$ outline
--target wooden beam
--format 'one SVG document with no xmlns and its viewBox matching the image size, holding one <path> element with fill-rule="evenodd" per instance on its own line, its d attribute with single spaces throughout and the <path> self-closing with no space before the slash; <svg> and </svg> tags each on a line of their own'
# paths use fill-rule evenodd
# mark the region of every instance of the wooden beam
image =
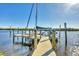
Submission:
<svg viewBox="0 0 79 59">
<path fill-rule="evenodd" d="M 68 24 L 64 23 L 65 31 L 65 55 L 67 55 L 66 50 L 67 52 L 67 25 Z"/>
<path fill-rule="evenodd" d="M 41 29 L 40 31 L 40 40 L 41 38 Z"/>
<path fill-rule="evenodd" d="M 13 31 L 13 45 L 15 42 L 14 30 Z"/>
<path fill-rule="evenodd" d="M 56 49 L 56 32 L 54 31 L 52 31 L 52 47 L 55 51 Z"/>
<path fill-rule="evenodd" d="M 22 45 L 23 43 L 23 29 L 22 31 Z"/>
<path fill-rule="evenodd" d="M 61 35 L 61 31 L 59 31 L 59 45 L 60 47 L 60 43 Z M 59 27 L 61 30 L 61 25 Z"/>
<path fill-rule="evenodd" d="M 34 37 L 35 35 L 34 44 L 34 49 L 38 48 L 37 47 L 37 30 L 34 30 L 34 34 L 35 32 Z"/>
</svg>

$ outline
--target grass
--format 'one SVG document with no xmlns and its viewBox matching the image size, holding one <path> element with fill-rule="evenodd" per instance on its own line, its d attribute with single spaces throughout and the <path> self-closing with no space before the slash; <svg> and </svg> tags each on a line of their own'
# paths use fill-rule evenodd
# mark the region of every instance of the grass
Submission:
<svg viewBox="0 0 79 59">
<path fill-rule="evenodd" d="M 0 28 L 0 30 L 34 30 L 31 28 Z"/>
<path fill-rule="evenodd" d="M 0 56 L 4 56 L 4 52 L 1 52 L 0 50 Z"/>
</svg>

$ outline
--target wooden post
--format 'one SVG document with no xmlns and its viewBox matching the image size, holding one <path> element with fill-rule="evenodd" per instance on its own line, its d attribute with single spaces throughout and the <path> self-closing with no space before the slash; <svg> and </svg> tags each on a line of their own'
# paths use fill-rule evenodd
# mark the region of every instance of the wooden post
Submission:
<svg viewBox="0 0 79 59">
<path fill-rule="evenodd" d="M 40 40 L 41 38 L 41 29 L 40 31 Z"/>
<path fill-rule="evenodd" d="M 25 29 L 25 35 L 27 35 L 26 31 L 27 32 Z M 25 36 L 25 41 L 26 43 L 26 39 L 27 39 Z"/>
<path fill-rule="evenodd" d="M 22 45 L 23 43 L 23 29 L 22 31 Z"/>
<path fill-rule="evenodd" d="M 32 34 L 34 34 L 34 30 L 32 30 Z"/>
<path fill-rule="evenodd" d="M 64 23 L 65 31 L 65 55 L 67 55 L 67 52 L 66 54 L 67 50 L 67 25 L 68 24 Z"/>
<path fill-rule="evenodd" d="M 19 29 L 18 27 L 17 34 L 19 33 Z"/>
<path fill-rule="evenodd" d="M 25 27 L 25 29 L 25 36 L 27 32 L 26 29 Z"/>
<path fill-rule="evenodd" d="M 49 41 L 50 39 L 50 29 L 49 31 Z"/>
<path fill-rule="evenodd" d="M 15 42 L 14 30 L 13 31 L 13 45 Z"/>
<path fill-rule="evenodd" d="M 34 45 L 34 49 L 38 48 L 37 47 L 37 30 L 36 29 L 34 30 L 35 34 Z"/>
<path fill-rule="evenodd" d="M 11 25 L 10 27 L 10 38 L 11 36 Z"/>
<path fill-rule="evenodd" d="M 30 37 L 30 29 L 29 31 L 29 39 Z"/>
<path fill-rule="evenodd" d="M 52 47 L 55 51 L 56 49 L 56 33 L 54 29 L 52 32 Z"/>
<path fill-rule="evenodd" d="M 59 43 L 60 45 L 61 34 L 59 30 Z M 59 27 L 61 31 L 61 24 Z"/>
<path fill-rule="evenodd" d="M 18 27 L 17 34 L 19 34 L 19 29 Z M 20 37 L 17 37 L 17 41 L 19 38 Z"/>
<path fill-rule="evenodd" d="M 49 39 L 50 41 L 50 27 L 48 33 Z"/>
</svg>

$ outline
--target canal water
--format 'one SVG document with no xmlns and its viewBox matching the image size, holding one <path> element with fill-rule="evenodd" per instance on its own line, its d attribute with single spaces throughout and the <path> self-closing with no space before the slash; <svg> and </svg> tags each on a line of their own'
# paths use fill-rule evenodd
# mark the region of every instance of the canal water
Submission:
<svg viewBox="0 0 79 59">
<path fill-rule="evenodd" d="M 30 54 L 31 53 L 29 47 L 30 46 L 23 46 L 20 44 L 16 45 L 18 44 L 13 44 L 12 39 L 13 39 L 11 35 L 10 37 L 10 31 L 0 30 L 0 53 L 1 51 L 4 55 L 9 56 L 25 56 Z M 21 40 L 21 39 L 20 37 L 18 42 L 22 41 Z M 16 41 L 17 43 L 17 40 Z"/>
<path fill-rule="evenodd" d="M 78 32 L 72 31 L 74 32 L 70 31 L 72 32 L 67 32 L 67 43 L 68 41 L 67 46 L 67 50 L 66 52 L 65 50 L 65 33 L 63 32 L 61 32 L 60 40 L 59 38 L 59 32 L 57 32 L 58 34 L 56 35 L 58 39 L 59 42 L 57 44 L 57 55 L 60 56 L 66 56 L 64 55 L 69 56 L 79 56 L 79 32 L 77 31 Z M 65 55 L 65 51 L 66 53 Z"/>
<path fill-rule="evenodd" d="M 20 44 L 13 44 L 12 39 L 13 39 L 11 35 L 10 37 L 10 31 L 4 30 L 0 30 L 0 52 L 4 52 L 2 53 L 6 56 L 26 56 L 30 54 L 31 54 L 31 52 L 29 48 L 29 46 L 24 46 Z M 70 56 L 78 56 L 79 54 L 78 50 L 79 52 L 79 32 L 67 32 L 68 35 L 67 36 L 68 42 L 67 46 L 68 44 L 67 49 L 67 55 Z M 57 49 L 57 55 L 60 56 L 64 56 L 65 54 L 65 48 L 64 50 L 65 46 L 65 40 L 64 35 L 65 37 L 64 32 L 61 32 L 60 40 L 59 37 L 59 32 L 57 32 L 56 37 L 58 38 Z M 20 43 L 21 39 L 21 38 L 19 38 L 18 40 Z M 17 43 L 17 40 L 16 41 Z"/>
</svg>

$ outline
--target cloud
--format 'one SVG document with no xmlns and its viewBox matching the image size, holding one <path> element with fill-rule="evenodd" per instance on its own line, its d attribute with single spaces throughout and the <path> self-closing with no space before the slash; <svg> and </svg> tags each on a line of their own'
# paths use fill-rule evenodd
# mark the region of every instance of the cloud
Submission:
<svg viewBox="0 0 79 59">
<path fill-rule="evenodd" d="M 69 15 L 67 14 L 71 15 L 75 14 L 79 12 L 79 4 L 77 3 L 68 3 L 66 4 L 65 5 L 65 14 L 66 14 Z"/>
</svg>

